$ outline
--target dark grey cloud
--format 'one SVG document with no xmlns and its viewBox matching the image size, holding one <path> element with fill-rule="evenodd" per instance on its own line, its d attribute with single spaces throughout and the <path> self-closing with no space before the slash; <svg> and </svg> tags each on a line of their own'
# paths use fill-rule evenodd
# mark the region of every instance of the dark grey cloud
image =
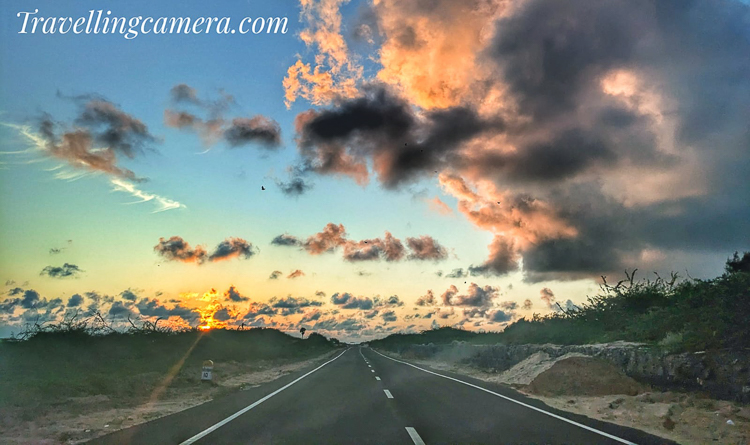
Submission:
<svg viewBox="0 0 750 445">
<path fill-rule="evenodd" d="M 445 275 L 446 278 L 450 278 L 455 279 L 468 277 L 469 275 L 469 271 L 462 268 L 457 268 L 455 269 L 454 269 L 449 273 Z"/>
<path fill-rule="evenodd" d="M 224 137 L 231 147 L 238 147 L 252 143 L 256 143 L 262 147 L 270 149 L 274 149 L 281 144 L 281 130 L 279 124 L 275 121 L 267 117 L 258 115 L 251 118 L 236 118 L 232 120 L 230 125 L 224 130 Z"/>
<path fill-rule="evenodd" d="M 186 241 L 181 237 L 177 236 L 173 236 L 168 239 L 160 238 L 158 244 L 154 247 L 154 251 L 161 256 L 170 261 L 193 262 L 200 264 L 205 261 L 208 255 L 204 247 L 198 246 L 194 248 Z"/>
<path fill-rule="evenodd" d="M 249 297 L 241 295 L 239 291 L 232 284 L 228 290 L 224 292 L 224 297 L 225 301 L 229 301 L 237 303 L 240 302 L 248 301 Z"/>
<path fill-rule="evenodd" d="M 490 312 L 487 317 L 490 321 L 499 323 L 511 321 L 514 315 L 510 312 L 502 310 L 496 310 Z"/>
<path fill-rule="evenodd" d="M 127 306 L 121 301 L 115 301 L 112 305 L 108 311 L 108 315 L 113 319 L 122 318 L 126 318 L 131 317 L 135 315 L 131 308 Z"/>
<path fill-rule="evenodd" d="M 519 255 L 510 240 L 501 236 L 495 236 L 494 240 L 488 247 L 490 253 L 487 261 L 481 265 L 475 266 L 473 265 L 468 268 L 468 272 L 473 276 L 501 276 L 518 269 L 519 265 Z"/>
<path fill-rule="evenodd" d="M 135 301 L 139 298 L 137 294 L 132 290 L 128 289 L 121 292 L 120 295 L 124 300 L 131 301 Z"/>
<path fill-rule="evenodd" d="M 40 309 L 45 307 L 49 304 L 48 300 L 41 298 L 38 292 L 32 289 L 25 290 L 20 288 L 13 288 L 8 293 L 9 296 L 23 295 L 19 298 L 7 299 L 0 303 L 0 312 L 8 313 L 12 313 L 15 309 L 17 307 L 28 310 L 33 309 Z"/>
<path fill-rule="evenodd" d="M 517 309 L 518 307 L 518 303 L 514 301 L 504 301 L 499 304 L 500 307 L 505 310 L 512 311 Z"/>
<path fill-rule="evenodd" d="M 188 85 L 183 83 L 174 86 L 170 91 L 170 96 L 172 101 L 176 103 L 184 102 L 196 104 L 200 104 L 201 102 L 198 98 L 196 89 L 193 88 Z"/>
<path fill-rule="evenodd" d="M 556 298 L 552 290 L 547 287 L 545 287 L 540 290 L 540 297 L 545 303 L 548 307 L 552 309 L 556 307 L 555 302 L 556 302 Z"/>
<path fill-rule="evenodd" d="M 290 196 L 300 196 L 313 188 L 313 184 L 302 177 L 298 176 L 297 177 L 293 177 L 288 181 L 284 182 L 284 181 L 277 180 L 276 183 L 279 188 L 285 195 Z"/>
<path fill-rule="evenodd" d="M 373 308 L 373 300 L 366 297 L 356 297 L 349 293 L 334 293 L 331 298 L 331 303 L 344 309 L 354 309 L 369 310 Z"/>
<path fill-rule="evenodd" d="M 76 265 L 68 263 L 64 263 L 63 266 L 46 266 L 40 273 L 40 275 L 46 275 L 53 278 L 60 278 L 73 277 L 80 274 L 84 270 L 82 270 Z"/>
<path fill-rule="evenodd" d="M 271 242 L 271 244 L 281 246 L 296 246 L 301 245 L 301 241 L 297 238 L 291 235 L 287 234 L 283 234 L 275 237 Z"/>
<path fill-rule="evenodd" d="M 448 255 L 447 249 L 430 236 L 424 235 L 417 238 L 410 237 L 406 239 L 407 245 L 411 251 L 408 258 L 412 260 L 427 260 L 438 261 L 447 259 Z"/>
<path fill-rule="evenodd" d="M 305 313 L 299 323 L 303 323 L 310 322 L 318 320 L 322 317 L 323 313 L 323 312 L 318 309 L 313 309 L 313 310 L 305 312 Z"/>
<path fill-rule="evenodd" d="M 256 253 L 251 243 L 241 238 L 227 238 L 226 240 L 222 241 L 208 257 L 208 261 L 219 261 L 234 258 L 240 258 L 247 259 L 251 257 Z"/>
<path fill-rule="evenodd" d="M 394 311 L 390 310 L 391 311 L 386 311 L 380 314 L 384 322 L 388 323 L 397 321 L 397 316 Z"/>
<path fill-rule="evenodd" d="M 283 274 L 281 271 L 275 270 L 269 276 L 269 280 L 276 280 Z"/>
<path fill-rule="evenodd" d="M 388 298 L 376 296 L 373 300 L 373 307 L 400 307 L 405 305 L 398 295 L 393 295 Z"/>
<path fill-rule="evenodd" d="M 298 148 L 309 170 L 321 174 L 350 175 L 361 183 L 366 181 L 368 176 L 366 161 L 369 156 L 378 160 L 376 168 L 380 182 L 387 188 L 394 188 L 432 174 L 435 169 L 442 168 L 460 144 L 483 132 L 493 132 L 502 130 L 504 126 L 502 120 L 485 121 L 471 108 L 461 107 L 425 112 L 422 120 L 417 117 L 413 108 L 383 85 L 373 84 L 363 88 L 363 96 L 343 101 L 334 108 L 306 112 L 297 116 Z"/>
<path fill-rule="evenodd" d="M 178 261 L 188 263 L 202 264 L 206 261 L 213 262 L 228 260 L 234 258 L 248 259 L 257 253 L 256 250 L 251 243 L 241 238 L 231 237 L 226 239 L 219 243 L 213 251 L 209 254 L 204 247 L 200 246 L 193 247 L 180 236 L 173 236 L 168 239 L 160 238 L 158 244 L 154 247 L 154 251 L 168 261 Z"/>
<path fill-rule="evenodd" d="M 277 310 L 273 308 L 269 305 L 265 303 L 252 302 L 247 312 L 243 315 L 243 319 L 248 320 L 254 320 L 260 316 L 272 316 L 277 314 Z"/>
<path fill-rule="evenodd" d="M 222 308 L 215 311 L 212 316 L 215 320 L 222 322 L 225 322 L 232 319 L 232 315 L 229 310 L 228 308 Z"/>
<path fill-rule="evenodd" d="M 444 306 L 462 306 L 471 307 L 488 308 L 492 306 L 494 301 L 499 295 L 499 289 L 489 285 L 482 287 L 475 283 L 471 283 L 466 294 L 460 294 L 456 286 L 452 285 L 441 295 L 440 300 Z"/>
<path fill-rule="evenodd" d="M 483 159 L 487 177 L 508 176 L 515 180 L 562 180 L 593 168 L 616 167 L 627 164 L 658 166 L 663 170 L 675 169 L 688 160 L 698 164 L 710 187 L 706 196 L 668 199 L 652 204 L 629 206 L 598 193 L 601 185 L 589 182 L 584 193 L 571 187 L 560 188 L 551 198 L 580 232 L 576 238 L 544 241 L 523 255 L 530 281 L 559 277 L 577 277 L 617 271 L 638 265 L 629 260 L 644 248 L 691 251 L 726 251 L 745 245 L 744 235 L 750 228 L 747 179 L 750 166 L 746 148 L 750 143 L 746 125 L 750 114 L 750 46 L 749 7 L 741 2 L 719 1 L 713 3 L 645 0 L 601 2 L 592 7 L 574 2 L 527 2 L 515 13 L 498 23 L 492 54 L 522 113 L 532 118 L 534 128 L 546 137 L 517 151 L 517 156 L 536 157 L 537 161 L 514 159 Z M 628 69 L 658 85 L 661 93 L 675 104 L 667 111 L 676 124 L 675 143 L 692 149 L 667 155 L 657 151 L 651 119 L 626 108 L 601 91 L 600 79 L 613 69 Z M 580 117 L 571 123 L 571 115 Z"/>
<path fill-rule="evenodd" d="M 76 120 L 77 124 L 85 126 L 93 131 L 94 141 L 130 158 L 143 151 L 146 144 L 157 140 L 149 131 L 146 125 L 141 121 L 119 109 L 114 103 L 101 99 L 88 100 L 82 107 L 82 111 Z"/>
<path fill-rule="evenodd" d="M 353 318 L 348 318 L 338 319 L 330 317 L 317 321 L 313 327 L 314 330 L 335 331 L 346 331 L 348 332 L 364 330 L 367 326 L 360 320 Z"/>
<path fill-rule="evenodd" d="M 343 256 L 345 260 L 351 262 L 377 260 L 382 259 L 389 262 L 401 260 L 404 256 L 405 250 L 403 243 L 389 232 L 386 231 L 383 238 L 368 239 L 355 242 L 347 240 L 343 245 Z"/>
<path fill-rule="evenodd" d="M 82 305 L 83 301 L 83 297 L 79 294 L 74 294 L 69 298 L 66 306 L 70 308 L 79 307 Z"/>
<path fill-rule="evenodd" d="M 418 306 L 430 306 L 434 305 L 438 302 L 437 301 L 432 290 L 428 290 L 426 294 L 418 298 L 415 304 Z"/>
<path fill-rule="evenodd" d="M 498 296 L 498 289 L 491 286 L 487 286 L 481 287 L 474 283 L 470 283 L 467 294 L 455 296 L 454 304 L 460 306 L 474 306 L 483 307 L 490 306 L 495 298 Z"/>
<path fill-rule="evenodd" d="M 178 317 L 192 325 L 201 319 L 201 314 L 197 310 L 185 307 L 178 304 L 171 308 L 168 308 L 162 304 L 156 299 L 152 299 L 144 298 L 135 305 L 141 315 L 149 317 L 155 317 L 168 318 L 173 316 Z"/>
<path fill-rule="evenodd" d="M 286 296 L 288 297 L 277 298 L 275 297 L 269 300 L 271 307 L 285 309 L 313 307 L 318 307 L 323 305 L 321 301 L 312 300 L 302 297 L 298 297 Z"/>
<path fill-rule="evenodd" d="M 220 91 L 220 98 L 211 100 L 198 98 L 198 92 L 187 84 L 179 84 L 172 88 L 170 93 L 173 105 L 191 105 L 197 108 L 208 116 L 204 118 L 193 112 L 168 108 L 164 113 L 164 121 L 167 126 L 186 131 L 197 132 L 202 138 L 205 145 L 212 145 L 220 140 L 225 141 L 231 149 L 251 144 L 274 151 L 281 145 L 281 130 L 279 124 L 271 118 L 261 115 L 250 117 L 237 117 L 230 120 L 224 118 L 224 115 L 235 102 L 232 96 Z"/>
</svg>

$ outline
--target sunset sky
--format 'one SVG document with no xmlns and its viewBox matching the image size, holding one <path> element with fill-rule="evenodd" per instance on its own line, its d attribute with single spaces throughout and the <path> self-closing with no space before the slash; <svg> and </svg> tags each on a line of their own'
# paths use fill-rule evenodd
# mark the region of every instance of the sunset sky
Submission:
<svg viewBox="0 0 750 445">
<path fill-rule="evenodd" d="M 162 316 L 175 325 L 266 326 L 295 332 L 301 328 L 352 341 L 445 325 L 497 331 L 516 319 L 579 304 L 597 292 L 603 274 L 616 281 L 636 267 L 642 277 L 674 271 L 697 278 L 719 275 L 728 256 L 750 246 L 750 6 L 740 1 L 631 0 L 583 1 L 499 0 L 357 0 L 121 2 L 43 0 L 26 7 L 17 1 L 0 7 L 0 303 L 0 338 L 35 320 L 55 322 L 78 311 L 86 317 L 98 312 L 118 326 Z M 118 17 L 289 17 L 287 34 L 111 35 L 20 34 L 18 12 L 37 9 L 43 17 L 87 16 L 90 9 L 109 9 Z"/>
</svg>

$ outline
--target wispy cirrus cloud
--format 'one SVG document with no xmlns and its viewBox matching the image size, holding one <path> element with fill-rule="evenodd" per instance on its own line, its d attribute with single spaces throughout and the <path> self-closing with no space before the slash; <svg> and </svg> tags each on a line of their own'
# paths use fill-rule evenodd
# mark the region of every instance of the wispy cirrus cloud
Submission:
<svg viewBox="0 0 750 445">
<path fill-rule="evenodd" d="M 121 158 L 131 159 L 144 153 L 151 145 L 159 140 L 142 121 L 120 109 L 117 105 L 96 95 L 84 95 L 65 99 L 73 101 L 79 108 L 79 113 L 72 128 L 53 120 L 51 116 L 45 115 L 40 119 L 37 126 L 1 123 L 14 129 L 31 145 L 27 150 L 0 153 L 18 158 L 21 163 L 33 163 L 46 161 L 63 161 L 48 169 L 57 180 L 74 181 L 92 175 L 103 174 L 108 177 L 113 191 L 127 193 L 141 202 L 151 202 L 156 205 L 155 213 L 173 209 L 185 208 L 184 204 L 166 197 L 142 190 L 136 184 L 144 182 L 144 178 L 139 177 L 132 171 L 119 165 Z"/>
</svg>

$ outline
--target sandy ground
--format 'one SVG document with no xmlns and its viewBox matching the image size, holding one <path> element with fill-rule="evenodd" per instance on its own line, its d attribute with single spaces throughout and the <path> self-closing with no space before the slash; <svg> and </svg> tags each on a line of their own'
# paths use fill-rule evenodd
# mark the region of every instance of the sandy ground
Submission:
<svg viewBox="0 0 750 445">
<path fill-rule="evenodd" d="M 561 384 L 567 394 L 554 396 L 543 396 L 532 392 L 535 380 L 548 388 L 555 377 L 562 379 L 569 374 L 564 366 L 552 367 L 558 362 L 576 357 L 581 358 L 582 354 L 569 354 L 553 360 L 546 353 L 537 353 L 503 373 L 489 373 L 465 365 L 441 361 L 409 359 L 410 362 L 423 364 L 437 370 L 449 371 L 486 381 L 509 385 L 527 396 L 538 399 L 554 408 L 637 429 L 684 444 L 750 444 L 750 407 L 726 401 L 712 399 L 700 394 L 657 391 L 642 385 L 639 395 L 607 394 L 593 396 L 574 394 L 577 388 L 586 387 L 586 370 L 577 369 L 580 382 L 576 385 Z M 601 381 L 602 368 L 592 366 L 591 371 L 598 385 Z M 623 382 L 621 375 L 605 376 L 615 382 Z M 613 385 L 613 392 L 633 386 Z M 577 366 L 582 366 L 579 358 Z"/>
<path fill-rule="evenodd" d="M 217 372 L 214 384 L 203 383 L 192 387 L 169 388 L 153 403 L 147 402 L 138 406 L 117 406 L 117 402 L 104 395 L 73 398 L 60 402 L 51 413 L 32 419 L 24 419 L 21 413 L 3 412 L 0 421 L 0 444 L 16 445 L 27 444 L 72 444 L 81 443 L 96 437 L 184 410 L 211 400 L 224 394 L 265 383 L 312 365 L 321 363 L 338 351 L 333 351 L 319 357 L 305 361 L 280 365 L 270 362 L 256 363 L 251 366 L 231 362 L 221 364 L 221 372 Z"/>
</svg>

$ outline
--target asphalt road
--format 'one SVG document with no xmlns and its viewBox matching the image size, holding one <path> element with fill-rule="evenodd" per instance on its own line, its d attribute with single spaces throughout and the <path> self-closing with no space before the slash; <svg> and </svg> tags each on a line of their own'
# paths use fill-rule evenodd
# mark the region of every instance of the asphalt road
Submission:
<svg viewBox="0 0 750 445">
<path fill-rule="evenodd" d="M 169 416 L 113 433 L 89 442 L 93 444 L 260 444 L 268 443 L 376 444 L 454 444 L 458 443 L 613 444 L 623 443 L 662 444 L 670 442 L 639 431 L 555 410 L 505 387 L 392 359 L 368 348 L 351 347 L 321 366 L 288 375 L 257 388 L 239 392 Z"/>
</svg>

